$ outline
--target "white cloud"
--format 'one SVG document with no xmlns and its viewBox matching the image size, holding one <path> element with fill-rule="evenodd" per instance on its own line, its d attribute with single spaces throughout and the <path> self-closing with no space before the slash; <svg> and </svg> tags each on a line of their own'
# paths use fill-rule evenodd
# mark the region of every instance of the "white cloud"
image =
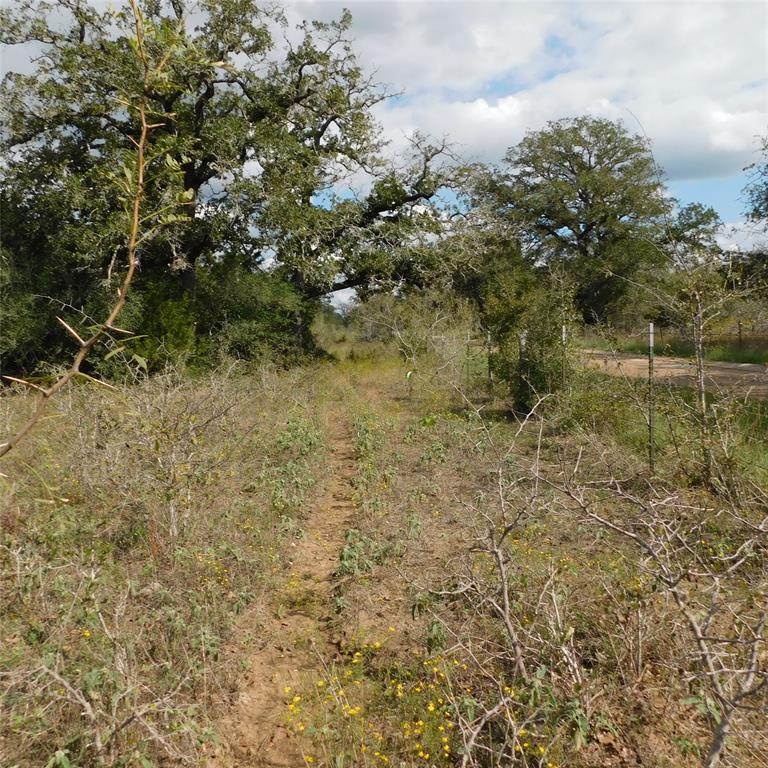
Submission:
<svg viewBox="0 0 768 768">
<path fill-rule="evenodd" d="M 449 135 L 470 159 L 496 160 L 528 130 L 541 128 L 547 120 L 586 113 L 624 120 L 630 130 L 644 130 L 653 141 L 657 158 L 672 180 L 733 176 L 754 159 L 755 137 L 768 132 L 768 3 L 732 0 L 579 2 L 451 0 L 285 0 L 284 6 L 291 26 L 305 18 L 336 19 L 345 5 L 352 9 L 354 45 L 366 70 L 377 70 L 379 79 L 406 94 L 379 106 L 376 111 L 394 151 L 406 148 L 405 136 L 417 129 L 439 136 Z M 4 69 L 28 68 L 31 52 L 14 47 L 4 52 Z"/>
<path fill-rule="evenodd" d="M 405 90 L 406 97 L 381 106 L 376 112 L 395 148 L 403 147 L 403 135 L 417 128 L 440 136 L 449 134 L 469 157 L 495 161 L 529 129 L 539 129 L 550 119 L 586 113 L 624 120 L 630 130 L 646 132 L 653 141 L 658 160 L 672 179 L 692 179 L 737 174 L 752 158 L 756 135 L 765 133 L 768 125 L 768 5 L 761 2 L 463 2 L 362 0 L 344 3 L 352 8 L 356 49 L 367 68 L 378 68 L 379 78 Z M 342 4 L 335 2 L 299 2 L 286 5 L 291 17 L 337 16 Z"/>
<path fill-rule="evenodd" d="M 382 80 L 407 89 L 413 95 L 432 89 L 449 89 L 467 94 L 501 73 L 528 65 L 542 47 L 547 36 L 557 29 L 559 22 L 558 6 L 554 4 L 479 2 L 436 2 L 432 0 L 375 0 L 359 2 L 308 2 L 286 3 L 286 9 L 292 21 L 312 16 L 327 19 L 337 17 L 344 6 L 350 7 L 355 21 L 353 31 L 362 61 L 368 68 L 377 70 Z"/>
<path fill-rule="evenodd" d="M 748 252 L 756 248 L 765 249 L 768 245 L 768 232 L 762 227 L 746 222 L 737 222 L 724 225 L 717 237 L 718 245 L 725 250 Z"/>
</svg>

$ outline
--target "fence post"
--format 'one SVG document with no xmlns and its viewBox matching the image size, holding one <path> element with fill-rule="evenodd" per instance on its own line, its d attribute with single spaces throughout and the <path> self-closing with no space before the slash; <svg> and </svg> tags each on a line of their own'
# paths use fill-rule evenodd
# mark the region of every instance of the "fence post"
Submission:
<svg viewBox="0 0 768 768">
<path fill-rule="evenodd" d="M 655 471 L 655 446 L 654 423 L 654 322 L 649 322 L 648 373 L 648 457 L 650 474 L 653 475 Z"/>
<path fill-rule="evenodd" d="M 466 337 L 465 360 L 466 391 L 469 392 L 470 386 L 471 375 L 470 362 L 470 333 L 467 329 Z"/>
<path fill-rule="evenodd" d="M 567 327 L 564 322 L 561 327 L 562 360 L 562 387 L 564 393 L 567 387 Z"/>
<path fill-rule="evenodd" d="M 487 367 L 488 389 L 489 398 L 492 398 L 493 394 L 493 382 L 491 358 L 492 344 L 491 332 L 488 329 L 486 339 Z"/>
<path fill-rule="evenodd" d="M 742 333 L 742 322 L 743 321 L 739 320 L 737 325 L 738 331 L 738 347 L 741 351 L 743 342 Z"/>
</svg>

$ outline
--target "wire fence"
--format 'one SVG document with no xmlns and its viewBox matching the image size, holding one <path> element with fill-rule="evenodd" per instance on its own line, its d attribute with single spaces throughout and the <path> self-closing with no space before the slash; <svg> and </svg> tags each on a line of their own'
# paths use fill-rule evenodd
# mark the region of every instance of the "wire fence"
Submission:
<svg viewBox="0 0 768 768">
<path fill-rule="evenodd" d="M 719 359 L 727 361 L 763 362 L 768 360 L 768 329 L 762 328 L 753 330 L 737 326 L 733 328 L 710 331 L 702 329 L 701 339 L 708 359 Z M 633 332 L 614 332 L 599 330 L 585 329 L 581 335 L 581 342 L 583 346 L 629 353 L 643 353 L 647 350 L 648 332 L 647 327 Z M 688 357 L 694 355 L 694 337 L 693 328 L 665 328 L 656 325 L 656 349 L 658 354 Z"/>
</svg>

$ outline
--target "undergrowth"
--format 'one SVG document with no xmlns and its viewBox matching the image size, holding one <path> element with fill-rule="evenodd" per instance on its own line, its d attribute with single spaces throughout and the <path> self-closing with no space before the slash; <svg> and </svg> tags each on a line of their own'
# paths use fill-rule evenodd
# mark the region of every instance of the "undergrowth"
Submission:
<svg viewBox="0 0 768 768">
<path fill-rule="evenodd" d="M 400 363 L 373 357 L 307 371 L 187 381 L 170 375 L 112 395 L 79 388 L 59 403 L 48 424 L 8 466 L 3 482 L 2 602 L 3 765 L 142 766 L 203 761 L 217 745 L 215 706 L 235 688 L 241 659 L 224 653 L 238 614 L 285 582 L 278 613 L 300 610 L 323 618 L 336 650 L 284 690 L 283 721 L 302 748 L 305 764 L 323 766 L 472 766 L 478 768 L 589 768 L 630 765 L 676 768 L 700 766 L 726 703 L 714 695 L 684 617 L 668 585 L 682 583 L 696 615 L 715 616 L 711 630 L 725 633 L 729 660 L 750 647 L 750 627 L 766 583 L 759 553 L 759 490 L 766 483 L 763 405 L 711 400 L 713 481 L 703 484 L 700 434 L 690 396 L 674 389 L 657 391 L 657 473 L 648 474 L 644 386 L 590 371 L 574 372 L 563 391 L 541 403 L 534 415 L 514 412 L 501 391 L 490 399 L 477 381 L 469 393 L 427 375 L 406 382 Z M 320 418 L 329 396 L 343 400 L 352 431 L 354 519 L 349 522 L 328 598 L 297 577 L 285 581 L 288 545 L 304 535 L 305 506 L 326 457 Z M 768 745 L 758 699 L 753 710 L 744 709 L 726 742 L 723 766 L 744 765 Z M 685 544 L 668 562 L 598 521 L 607 519 L 636 535 L 671 536 L 651 542 L 664 555 L 679 537 Z M 686 575 L 669 583 L 664 567 Z M 4 420 L 19 418 L 5 400 Z"/>
<path fill-rule="evenodd" d="M 526 422 L 500 401 L 465 399 L 458 409 L 454 393 L 437 391 L 425 376 L 408 392 L 393 370 L 388 371 L 392 400 L 381 398 L 354 416 L 358 468 L 356 492 L 360 515 L 342 550 L 343 594 L 338 621 L 357 629 L 341 643 L 341 654 L 285 696 L 286 721 L 305 746 L 305 761 L 325 766 L 509 766 L 513 768 L 579 767 L 639 764 L 667 768 L 698 765 L 706 757 L 709 728 L 721 714 L 700 675 L 691 636 L 659 580 L 628 543 L 575 514 L 558 491 L 537 480 L 532 468 L 559 483 L 579 461 L 579 483 L 595 484 L 597 501 L 613 508 L 627 500 L 611 501 L 610 485 L 602 487 L 605 470 L 639 494 L 646 483 L 647 430 L 644 386 L 590 372 L 574 373 L 565 391 L 542 404 L 541 413 Z M 728 522 L 716 497 L 701 487 L 698 433 L 688 397 L 675 390 L 657 392 L 658 482 L 683 494 L 691 540 L 712 568 L 738 551 L 740 531 Z M 712 401 L 715 418 L 734 427 L 730 470 L 759 478 L 753 452 L 765 449 L 756 430 L 765 414 L 760 407 Z M 758 720 L 747 714 L 723 764 L 736 766 L 765 741 Z M 762 571 L 752 563 L 732 584 L 729 600 L 761 588 Z M 514 642 L 521 642 L 524 671 L 515 666 Z M 378 392 L 383 378 L 366 367 L 357 371 L 361 379 L 375 375 Z M 398 557 L 375 556 L 394 542 Z M 704 585 L 690 599 L 703 600 L 708 593 Z M 494 546 L 505 564 L 500 573 Z"/>
<path fill-rule="evenodd" d="M 313 385 L 307 372 L 276 375 L 265 371 L 247 376 L 219 375 L 195 381 L 171 374 L 110 394 L 80 386 L 58 401 L 46 424 L 4 468 L 2 495 L 0 671 L 3 718 L 0 743 L 2 765 L 152 766 L 167 760 L 198 763 L 218 739 L 210 714 L 221 693 L 234 684 L 236 671 L 221 653 L 237 615 L 269 587 L 283 566 L 282 543 L 301 522 L 304 498 L 313 485 L 323 452 L 322 437 L 307 393 Z M 26 403 L 18 396 L 4 400 L 3 431 Z"/>
</svg>

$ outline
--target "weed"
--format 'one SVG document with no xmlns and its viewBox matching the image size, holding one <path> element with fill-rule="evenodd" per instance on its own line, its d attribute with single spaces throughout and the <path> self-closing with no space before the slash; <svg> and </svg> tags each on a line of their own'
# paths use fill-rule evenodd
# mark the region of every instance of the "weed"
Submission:
<svg viewBox="0 0 768 768">
<path fill-rule="evenodd" d="M 446 448 L 442 442 L 436 440 L 431 443 L 423 453 L 420 460 L 422 463 L 427 465 L 436 463 L 441 464 L 445 463 L 447 459 Z"/>
<path fill-rule="evenodd" d="M 340 564 L 337 570 L 338 576 L 352 575 L 356 576 L 371 572 L 375 565 L 381 564 L 394 551 L 391 544 L 377 542 L 369 537 L 362 535 L 359 530 L 353 528 L 348 531 L 345 537 L 345 544 L 340 553 Z"/>
<path fill-rule="evenodd" d="M 371 412 L 366 412 L 354 418 L 353 425 L 355 432 L 355 450 L 358 460 L 368 458 L 383 447 L 385 431 L 383 426 Z"/>
<path fill-rule="evenodd" d="M 292 417 L 287 422 L 285 426 L 279 433 L 276 440 L 277 447 L 283 451 L 290 452 L 299 457 L 306 457 L 320 446 L 322 442 L 322 436 L 316 424 L 308 418 L 298 417 Z"/>
<path fill-rule="evenodd" d="M 419 515 L 411 511 L 406 517 L 406 524 L 405 535 L 410 539 L 417 539 L 421 535 L 423 524 Z"/>
</svg>

